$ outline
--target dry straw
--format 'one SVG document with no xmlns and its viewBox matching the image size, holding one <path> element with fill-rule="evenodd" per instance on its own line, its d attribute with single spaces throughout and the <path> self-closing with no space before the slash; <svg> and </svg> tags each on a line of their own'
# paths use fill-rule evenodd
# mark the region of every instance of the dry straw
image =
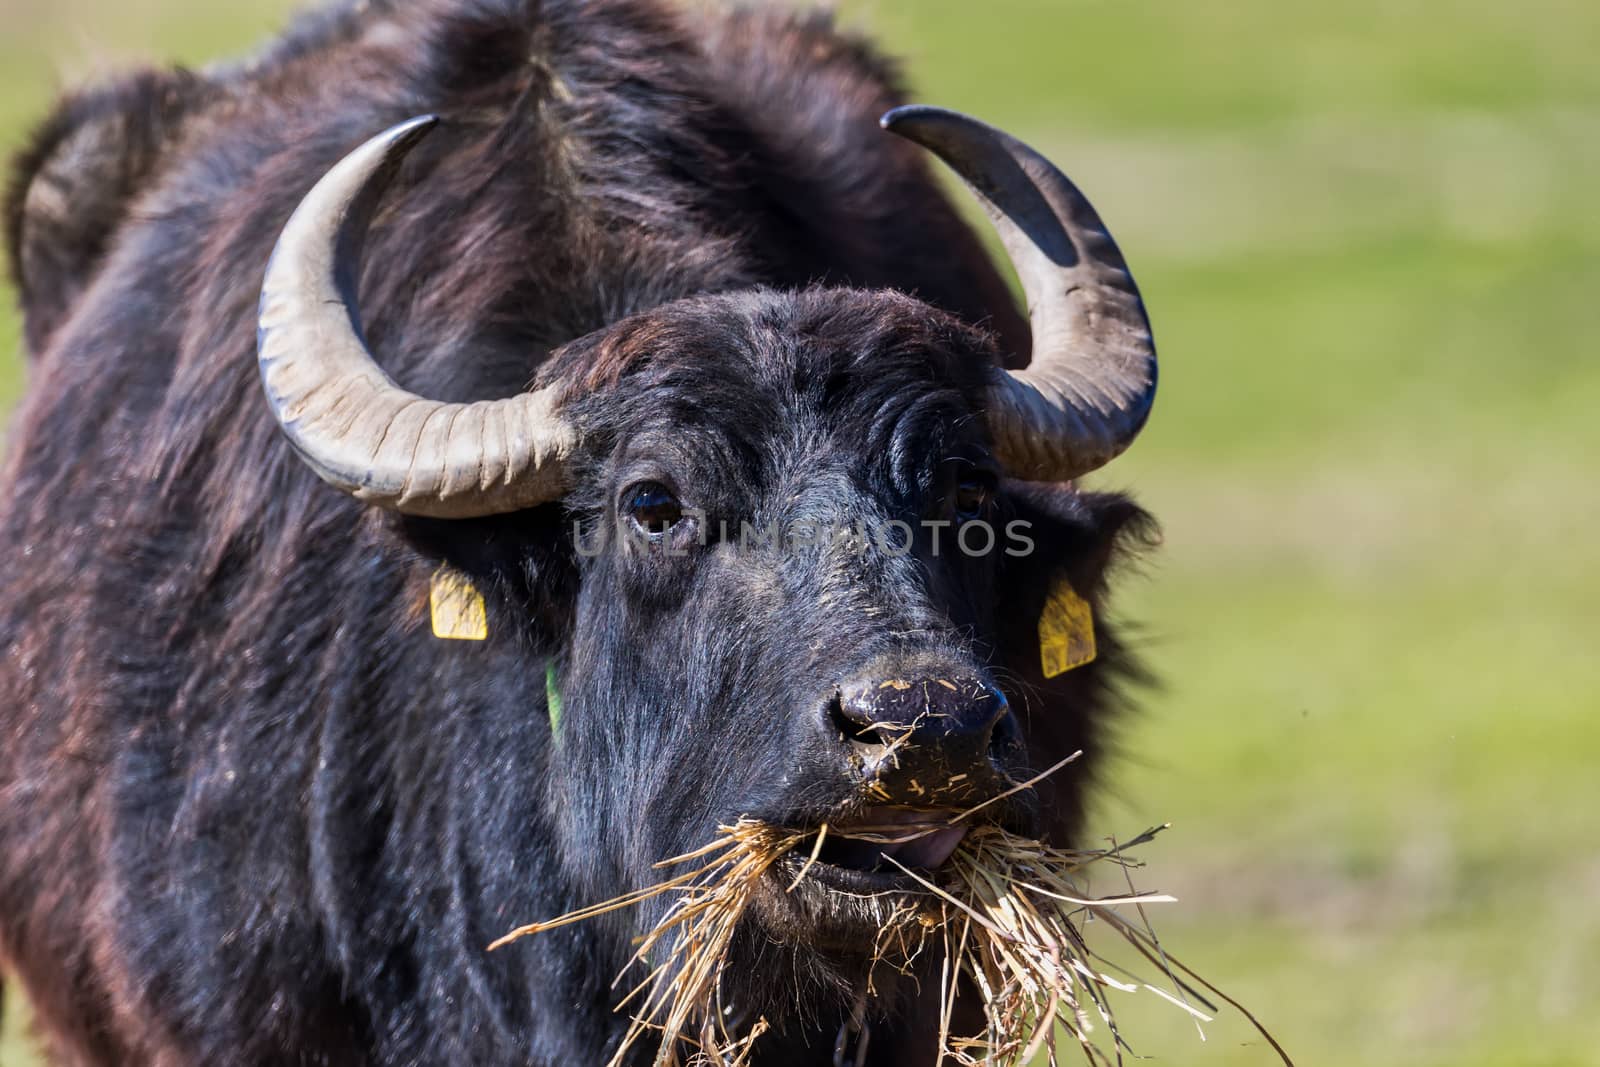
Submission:
<svg viewBox="0 0 1600 1067">
<path fill-rule="evenodd" d="M 733 827 L 721 827 L 721 836 L 708 846 L 658 864 L 658 869 L 700 864 L 687 872 L 653 886 L 544 922 L 519 928 L 489 947 L 491 951 L 527 936 L 629 908 L 668 893 L 680 894 L 666 915 L 641 941 L 615 987 L 637 962 L 648 972 L 616 1006 L 619 1011 L 632 1009 L 631 1025 L 608 1067 L 619 1067 L 634 1044 L 653 1031 L 660 1034 L 660 1051 L 654 1062 L 660 1067 L 678 1063 L 680 1046 L 686 1043 L 697 1049 L 690 1062 L 723 1067 L 744 1067 L 756 1040 L 768 1028 L 762 1019 L 742 1035 L 731 1035 L 722 1026 L 727 1014 L 721 1010 L 721 979 L 734 932 L 768 871 L 808 835 L 745 819 Z"/>
<path fill-rule="evenodd" d="M 1215 1011 L 1207 992 L 1239 1009 L 1290 1067 L 1290 1057 L 1250 1013 L 1165 951 L 1149 923 L 1144 905 L 1174 902 L 1171 896 L 1135 893 L 1130 872 L 1141 865 L 1128 853 L 1151 840 L 1160 828 L 1100 851 L 1065 851 L 989 824 L 971 828 L 950 860 L 935 877 L 894 863 L 917 889 L 905 894 L 878 931 L 871 972 L 892 967 L 908 974 L 930 945 L 943 948 L 939 1067 L 1058 1062 L 1058 1044 L 1077 1051 L 1092 1065 L 1120 1064 L 1131 1050 L 1118 1026 L 1109 994 L 1147 990 L 1204 1023 Z M 745 820 L 722 829 L 716 842 L 658 865 L 662 869 L 689 868 L 656 885 L 506 935 L 491 950 L 530 935 L 639 905 L 668 893 L 678 897 L 663 919 L 639 941 L 624 976 L 638 963 L 646 972 L 617 1005 L 630 1013 L 630 1027 L 608 1067 L 620 1067 L 630 1049 L 651 1033 L 660 1039 L 654 1067 L 745 1067 L 767 1024 L 763 1018 L 738 1035 L 726 1031 L 721 982 L 734 932 L 769 872 L 810 837 L 815 840 L 787 888 L 793 890 L 817 862 L 828 827 L 812 834 Z M 1115 933 L 1160 973 L 1165 988 L 1135 979 L 1089 946 L 1084 929 L 1097 923 Z M 981 995 L 985 1025 L 978 1035 L 952 1031 L 953 1006 L 962 977 Z M 949 827 L 955 819 L 922 826 L 851 827 L 848 837 L 884 844 L 899 843 Z M 1127 894 L 1092 897 L 1083 880 L 1094 866 L 1117 868 Z M 865 996 L 875 989 L 869 973 Z"/>
</svg>

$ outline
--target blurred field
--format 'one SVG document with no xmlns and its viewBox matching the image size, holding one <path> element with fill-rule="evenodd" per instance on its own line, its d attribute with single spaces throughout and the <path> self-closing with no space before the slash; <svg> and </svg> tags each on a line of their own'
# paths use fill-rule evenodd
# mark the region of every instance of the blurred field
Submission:
<svg viewBox="0 0 1600 1067">
<path fill-rule="evenodd" d="M 1102 481 L 1135 488 L 1167 525 L 1167 546 L 1123 602 L 1165 684 L 1132 728 L 1096 825 L 1123 836 L 1168 819 L 1176 826 L 1150 853 L 1148 884 L 1184 898 L 1157 916 L 1168 947 L 1251 1005 L 1304 1065 L 1600 1066 L 1600 657 L 1593 646 L 1600 627 L 1600 216 L 1593 199 L 1600 182 L 1600 9 L 1589 0 L 1365 0 L 1317 6 L 1246 0 L 1220 5 L 1160 0 L 861 0 L 848 13 L 906 56 L 924 97 L 1006 123 L 1047 149 L 1094 197 L 1139 273 L 1164 358 L 1162 398 L 1147 436 Z M 282 4 L 211 5 L 192 0 L 58 0 L 47 8 L 0 0 L 0 146 L 13 146 L 64 70 L 75 77 L 143 55 L 202 61 L 248 45 L 279 21 Z M 1270 1054 L 1236 1018 L 1220 1020 L 1203 1046 L 1176 1013 L 1133 997 L 1123 1017 L 1141 1052 L 1171 1064 L 1270 1064 Z M 16 349 L 10 298 L 0 316 L 0 350 Z M 13 1035 L 0 1040 L 0 1064 L 26 1064 Z M 7 406 L 20 387 L 14 360 L 0 378 Z"/>
</svg>

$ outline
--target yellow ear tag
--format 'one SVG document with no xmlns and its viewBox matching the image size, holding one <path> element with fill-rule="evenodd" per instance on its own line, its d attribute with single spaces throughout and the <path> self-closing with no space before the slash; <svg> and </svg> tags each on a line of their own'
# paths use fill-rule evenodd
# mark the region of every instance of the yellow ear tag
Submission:
<svg viewBox="0 0 1600 1067">
<path fill-rule="evenodd" d="M 430 594 L 433 633 L 438 639 L 451 640 L 484 641 L 488 635 L 487 612 L 484 598 L 466 576 L 447 565 L 442 565 L 432 576 Z"/>
<path fill-rule="evenodd" d="M 1063 578 L 1058 580 L 1044 606 L 1039 622 L 1039 633 L 1042 669 L 1045 678 L 1050 679 L 1090 663 L 1096 658 L 1097 652 L 1092 609 L 1089 603 L 1079 596 L 1067 580 Z"/>
</svg>

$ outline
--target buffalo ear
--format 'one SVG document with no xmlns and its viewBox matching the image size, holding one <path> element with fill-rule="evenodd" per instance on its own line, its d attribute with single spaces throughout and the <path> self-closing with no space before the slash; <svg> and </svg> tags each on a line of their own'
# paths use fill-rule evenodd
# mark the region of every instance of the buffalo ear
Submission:
<svg viewBox="0 0 1600 1067">
<path fill-rule="evenodd" d="M 1155 520 L 1129 498 L 1118 494 L 1084 493 L 1065 486 L 1007 483 L 1004 491 L 1015 519 L 1026 522 L 1032 551 L 1006 558 L 1001 573 L 1000 658 L 1013 685 L 1007 687 L 1021 720 L 1033 764 L 1043 769 L 1081 749 L 1085 757 L 1068 772 L 1038 786 L 1046 817 L 1045 834 L 1060 845 L 1075 842 L 1082 828 L 1086 787 L 1100 768 L 1120 709 L 1120 690 L 1126 682 L 1145 680 L 1143 672 L 1107 617 L 1108 579 L 1120 563 L 1130 561 L 1159 542 Z M 1040 624 L 1048 600 L 1063 580 L 1092 607 L 1097 659 L 1049 679 L 1044 676 Z"/>
<path fill-rule="evenodd" d="M 207 83 L 185 70 L 143 71 L 66 96 L 13 163 L 4 201 L 4 226 L 10 271 L 21 295 L 27 348 L 37 356 L 93 276 L 137 195 L 147 187 L 186 120 L 205 100 Z"/>
</svg>

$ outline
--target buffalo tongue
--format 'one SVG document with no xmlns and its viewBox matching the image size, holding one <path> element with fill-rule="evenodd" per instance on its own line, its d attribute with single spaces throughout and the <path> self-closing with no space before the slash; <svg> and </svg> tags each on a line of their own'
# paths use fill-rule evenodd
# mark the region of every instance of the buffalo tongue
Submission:
<svg viewBox="0 0 1600 1067">
<path fill-rule="evenodd" d="M 909 868 L 932 870 L 939 868 L 950 858 L 966 835 L 966 827 L 946 827 L 903 843 L 885 846 L 883 854 L 892 856 L 901 864 Z"/>
</svg>

